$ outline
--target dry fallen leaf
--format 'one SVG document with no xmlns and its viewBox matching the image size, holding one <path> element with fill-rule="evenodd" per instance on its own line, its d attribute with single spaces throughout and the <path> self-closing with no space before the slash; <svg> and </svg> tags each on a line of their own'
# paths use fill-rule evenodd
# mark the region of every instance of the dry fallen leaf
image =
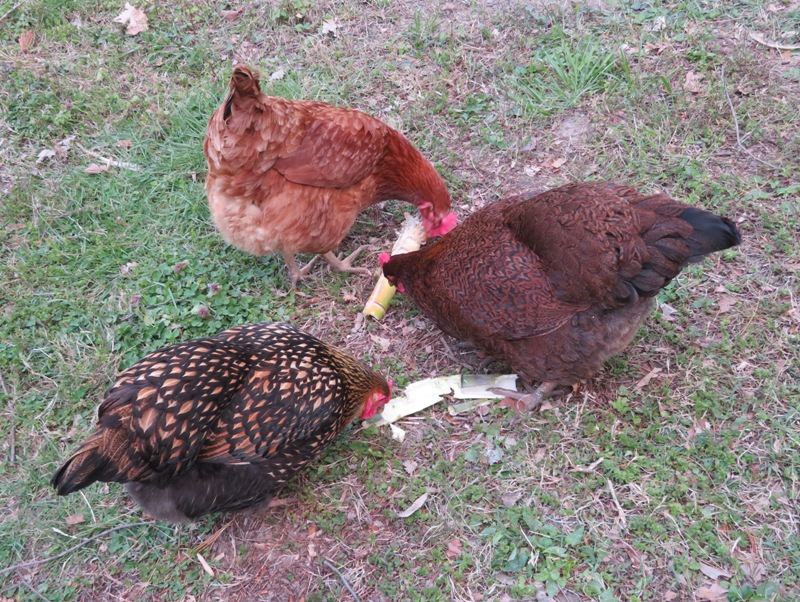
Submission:
<svg viewBox="0 0 800 602">
<path fill-rule="evenodd" d="M 687 440 L 690 441 L 694 439 L 698 435 L 704 432 L 712 430 L 712 426 L 710 422 L 706 419 L 700 419 L 700 421 L 695 421 L 692 427 L 690 427 L 687 433 Z"/>
<path fill-rule="evenodd" d="M 323 22 L 321 30 L 322 35 L 331 34 L 335 37 L 337 35 L 336 33 L 340 26 L 335 20 L 327 20 Z"/>
<path fill-rule="evenodd" d="M 635 385 L 633 390 L 637 391 L 641 389 L 647 385 L 655 376 L 659 374 L 663 370 L 657 367 L 654 368 L 646 375 Z"/>
<path fill-rule="evenodd" d="M 135 35 L 148 30 L 148 18 L 142 10 L 132 6 L 126 2 L 124 11 L 113 20 L 113 22 L 127 25 L 125 32 L 128 35 Z"/>
<path fill-rule="evenodd" d="M 405 510 L 397 513 L 397 516 L 401 518 L 405 518 L 409 517 L 422 507 L 425 503 L 428 497 L 427 490 Z"/>
<path fill-rule="evenodd" d="M 728 599 L 727 595 L 727 591 L 716 582 L 707 587 L 704 586 L 697 589 L 695 593 L 698 599 L 713 602 L 724 602 Z"/>
<path fill-rule="evenodd" d="M 38 164 L 47 159 L 53 158 L 56 154 L 55 150 L 48 149 L 44 149 L 38 153 L 36 163 Z"/>
<path fill-rule="evenodd" d="M 213 570 L 201 554 L 198 552 L 196 555 L 203 569 L 207 574 L 213 578 L 215 574 Z"/>
<path fill-rule="evenodd" d="M 668 591 L 663 594 L 663 599 L 665 602 L 669 602 L 677 598 L 678 594 L 672 591 Z"/>
<path fill-rule="evenodd" d="M 718 300 L 719 310 L 720 313 L 724 313 L 729 311 L 736 305 L 737 301 L 736 297 L 725 295 Z"/>
<path fill-rule="evenodd" d="M 731 577 L 731 574 L 728 572 L 710 565 L 700 562 L 700 569 L 703 574 L 710 578 L 714 580 L 721 579 L 719 578 L 727 579 Z"/>
<path fill-rule="evenodd" d="M 274 72 L 270 75 L 270 81 L 274 81 L 278 80 L 283 79 L 285 73 L 283 69 L 284 68 L 280 68 Z"/>
<path fill-rule="evenodd" d="M 705 75 L 690 71 L 686 74 L 683 87 L 686 90 L 694 94 L 698 94 L 704 91 L 704 87 L 702 83 Z"/>
<path fill-rule="evenodd" d="M 419 466 L 417 462 L 413 460 L 407 460 L 402 462 L 403 466 L 408 474 L 412 477 L 418 466 Z"/>
<path fill-rule="evenodd" d="M 23 32 L 20 36 L 18 41 L 20 48 L 22 52 L 27 52 L 31 46 L 33 42 L 34 38 L 34 30 L 28 30 Z"/>
<path fill-rule="evenodd" d="M 522 492 L 508 492 L 501 495 L 501 500 L 502 504 L 506 507 L 513 507 L 522 496 Z"/>
<path fill-rule="evenodd" d="M 98 174 L 103 172 L 107 172 L 109 168 L 108 165 L 99 165 L 95 163 L 91 163 L 84 171 L 85 173 L 92 174 Z"/>
<path fill-rule="evenodd" d="M 448 558 L 452 560 L 460 555 L 462 551 L 462 543 L 457 538 L 448 542 L 447 547 L 446 554 Z"/>
<path fill-rule="evenodd" d="M 66 524 L 71 527 L 81 523 L 85 522 L 84 515 L 80 514 L 71 515 L 66 518 Z"/>
<path fill-rule="evenodd" d="M 55 147 L 55 151 L 59 158 L 64 159 L 66 158 L 69 151 L 76 136 L 72 135 L 65 138 L 58 142 Z"/>
<path fill-rule="evenodd" d="M 552 168 L 557 170 L 564 165 L 567 161 L 567 159 L 563 157 L 560 158 L 555 159 L 549 164 L 553 167 Z"/>
<path fill-rule="evenodd" d="M 222 10 L 221 15 L 225 20 L 229 21 L 233 21 L 240 17 L 243 12 L 244 8 L 240 8 L 236 10 Z"/>
<path fill-rule="evenodd" d="M 667 303 L 661 303 L 660 306 L 663 318 L 668 321 L 674 321 L 675 318 L 673 316 L 679 312 Z"/>
<path fill-rule="evenodd" d="M 123 275 L 130 273 L 139 265 L 137 262 L 130 262 L 125 264 L 120 267 L 120 270 Z"/>
<path fill-rule="evenodd" d="M 125 149 L 131 148 L 132 144 L 131 140 L 127 139 L 121 139 L 116 142 L 116 146 L 123 148 L 127 148 Z"/>
</svg>

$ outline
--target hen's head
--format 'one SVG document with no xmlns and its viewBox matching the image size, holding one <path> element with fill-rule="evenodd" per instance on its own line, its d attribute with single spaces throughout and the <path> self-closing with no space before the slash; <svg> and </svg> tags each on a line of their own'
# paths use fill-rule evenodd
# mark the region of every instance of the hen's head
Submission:
<svg viewBox="0 0 800 602">
<path fill-rule="evenodd" d="M 385 405 L 390 401 L 393 387 L 392 379 L 387 381 L 387 388 L 379 387 L 371 391 L 367 398 L 361 415 L 361 419 L 367 419 L 371 418 L 382 411 Z"/>
<path fill-rule="evenodd" d="M 389 283 L 396 288 L 399 293 L 407 293 L 403 285 L 389 267 L 388 271 L 385 266 L 387 265 L 393 257 L 388 253 L 384 252 L 379 257 L 379 261 L 384 273 L 384 275 Z"/>
<path fill-rule="evenodd" d="M 422 217 L 422 221 L 428 238 L 444 235 L 456 226 L 458 220 L 457 215 L 453 212 L 449 211 L 449 198 L 448 202 L 443 209 L 437 210 L 431 202 L 423 202 L 418 207 Z"/>
</svg>

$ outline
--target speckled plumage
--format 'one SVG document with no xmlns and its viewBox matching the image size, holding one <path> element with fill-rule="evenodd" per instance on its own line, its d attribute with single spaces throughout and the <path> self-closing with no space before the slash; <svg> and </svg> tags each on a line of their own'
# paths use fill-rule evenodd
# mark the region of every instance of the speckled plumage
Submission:
<svg viewBox="0 0 800 602">
<path fill-rule="evenodd" d="M 204 146 L 208 167 L 206 189 L 213 220 L 226 240 L 243 251 L 258 256 L 280 251 L 298 278 L 292 256 L 300 252 L 324 254 L 336 248 L 350 229 L 359 213 L 374 203 L 390 199 L 402 200 L 419 206 L 430 227 L 437 227 L 450 210 L 450 197 L 444 182 L 430 162 L 401 134 L 380 121 L 362 112 L 304 100 L 293 101 L 261 94 L 257 76 L 244 65 L 234 67 L 230 94 L 210 119 Z"/>
<path fill-rule="evenodd" d="M 571 384 L 595 374 L 606 359 L 625 349 L 652 308 L 654 296 L 689 262 L 701 260 L 705 255 L 740 243 L 740 235 L 732 222 L 662 195 L 644 196 L 632 188 L 606 183 L 572 184 L 537 195 L 524 195 L 502 200 L 473 213 L 459 227 L 414 253 L 396 256 L 383 266 L 387 278 L 400 282 L 424 313 L 449 335 L 467 340 L 508 361 L 524 380 Z"/>
<path fill-rule="evenodd" d="M 156 350 L 120 374 L 99 408 L 97 429 L 53 477 L 52 483 L 63 496 L 97 481 L 126 483 L 134 499 L 155 517 L 171 520 L 184 520 L 210 512 L 236 510 L 267 502 L 277 489 L 319 454 L 350 422 L 361 414 L 370 395 L 390 396 L 386 380 L 343 352 L 285 323 L 257 323 L 232 328 L 210 338 L 197 339 Z"/>
</svg>

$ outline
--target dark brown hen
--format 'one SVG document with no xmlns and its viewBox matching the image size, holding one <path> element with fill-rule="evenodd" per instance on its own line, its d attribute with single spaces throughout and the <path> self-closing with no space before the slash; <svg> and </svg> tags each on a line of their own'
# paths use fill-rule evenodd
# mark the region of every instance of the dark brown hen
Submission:
<svg viewBox="0 0 800 602">
<path fill-rule="evenodd" d="M 51 482 L 61 496 L 77 491 L 97 481 L 125 483 L 130 494 L 146 511 L 159 519 L 177 521 L 195 518 L 210 512 L 238 510 L 267 502 L 280 487 L 313 459 L 356 417 L 368 418 L 380 411 L 391 395 L 389 382 L 343 352 L 285 323 L 256 323 L 232 328 L 210 338 L 197 339 L 154 351 L 120 375 L 99 407 L 97 429 L 54 475 Z"/>
<path fill-rule="evenodd" d="M 535 404 L 557 384 L 572 384 L 595 374 L 607 359 L 626 348 L 653 305 L 653 297 L 690 262 L 702 260 L 706 255 L 740 243 L 740 234 L 732 221 L 674 200 L 663 194 L 646 196 L 629 187 L 605 183 L 577 183 L 536 195 L 524 195 L 502 200 L 473 213 L 459 227 L 416 252 L 395 256 L 383 264 L 384 275 L 413 298 L 422 311 L 450 336 L 468 340 L 492 354 L 507 360 L 525 382 L 539 381 L 543 384 L 531 400 Z"/>
</svg>

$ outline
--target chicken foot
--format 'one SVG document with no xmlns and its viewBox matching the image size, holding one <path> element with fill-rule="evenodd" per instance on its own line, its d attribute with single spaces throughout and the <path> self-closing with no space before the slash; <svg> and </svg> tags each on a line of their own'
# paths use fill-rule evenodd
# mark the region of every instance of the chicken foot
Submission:
<svg viewBox="0 0 800 602">
<path fill-rule="evenodd" d="M 535 409 L 546 399 L 551 396 L 558 383 L 553 382 L 544 382 L 532 392 L 519 392 L 501 388 L 491 388 L 490 391 L 495 393 L 504 395 L 519 402 L 521 406 L 520 410 L 530 411 Z"/>
<path fill-rule="evenodd" d="M 293 254 L 284 251 L 282 254 L 286 263 L 288 268 L 291 286 L 292 290 L 297 288 L 297 282 L 308 274 L 319 256 L 316 256 L 309 261 L 303 268 L 299 268 Z"/>
<path fill-rule="evenodd" d="M 344 259 L 342 259 L 336 255 L 333 251 L 329 251 L 321 256 L 329 263 L 332 268 L 342 272 L 359 273 L 369 275 L 372 273 L 368 268 L 354 267 L 352 264 L 353 261 L 361 252 L 370 247 L 367 245 L 362 245 Z"/>
</svg>

